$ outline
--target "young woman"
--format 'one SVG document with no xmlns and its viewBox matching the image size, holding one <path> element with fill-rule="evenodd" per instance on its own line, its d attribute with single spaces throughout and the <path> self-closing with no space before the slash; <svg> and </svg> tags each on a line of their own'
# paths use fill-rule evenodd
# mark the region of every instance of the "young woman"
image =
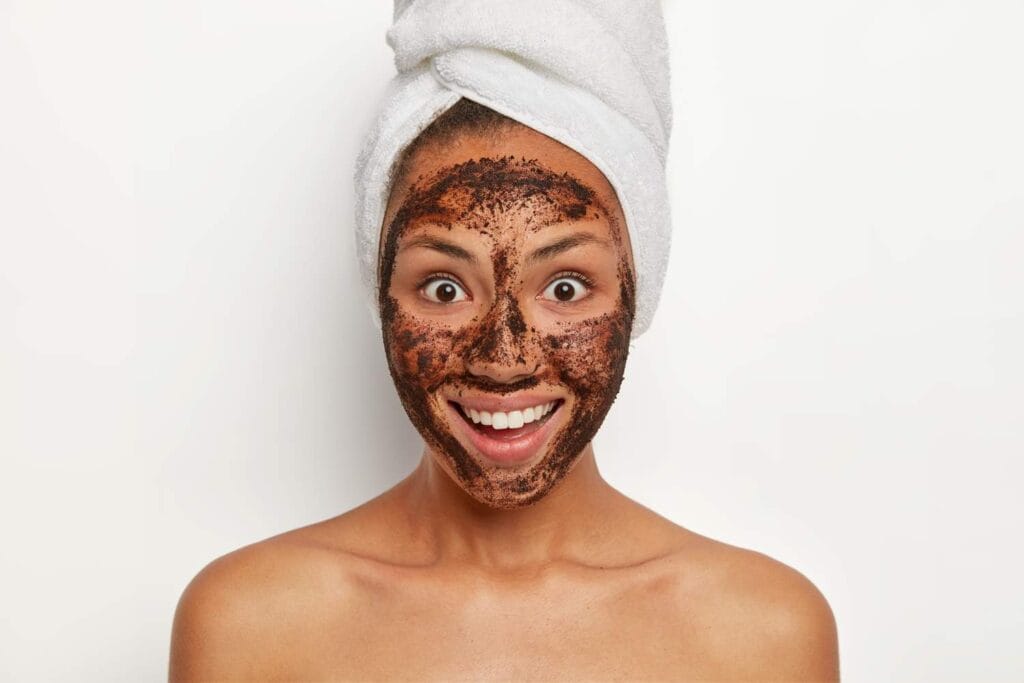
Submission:
<svg viewBox="0 0 1024 683">
<path fill-rule="evenodd" d="M 405 410 L 426 444 L 418 467 L 390 490 L 344 514 L 237 550 L 210 563 L 187 587 L 176 611 L 170 661 L 170 680 L 705 680 L 837 681 L 836 625 L 826 600 L 802 574 L 763 555 L 721 543 L 688 531 L 620 493 L 602 478 L 590 443 L 615 398 L 623 374 L 636 304 L 634 253 L 622 208 L 608 179 L 580 153 L 524 125 L 464 98 L 443 114 L 409 146 L 393 178 L 379 252 L 380 317 L 388 366 Z"/>
</svg>

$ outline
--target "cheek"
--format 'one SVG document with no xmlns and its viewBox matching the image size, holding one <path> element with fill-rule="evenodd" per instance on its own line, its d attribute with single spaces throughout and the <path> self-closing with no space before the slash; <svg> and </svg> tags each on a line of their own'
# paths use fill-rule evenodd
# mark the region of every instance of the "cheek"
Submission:
<svg viewBox="0 0 1024 683">
<path fill-rule="evenodd" d="M 384 341 L 386 353 L 394 379 L 407 387 L 413 385 L 425 391 L 432 391 L 444 382 L 445 378 L 457 369 L 457 360 L 465 343 L 459 330 L 427 322 L 402 312 L 395 303 L 394 314 L 384 327 Z"/>
<path fill-rule="evenodd" d="M 623 372 L 628 352 L 629 329 L 628 316 L 622 313 L 604 315 L 574 324 L 565 326 L 565 332 L 545 337 L 545 348 L 552 370 L 557 373 L 558 381 L 567 386 L 574 392 L 581 407 L 585 408 L 593 404 L 610 403 L 617 391 Z"/>
</svg>

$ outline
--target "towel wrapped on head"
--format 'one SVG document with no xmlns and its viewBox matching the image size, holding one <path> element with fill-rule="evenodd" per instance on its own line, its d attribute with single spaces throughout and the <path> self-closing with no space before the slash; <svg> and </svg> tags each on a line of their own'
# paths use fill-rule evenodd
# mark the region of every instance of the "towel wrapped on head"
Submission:
<svg viewBox="0 0 1024 683">
<path fill-rule="evenodd" d="M 637 279 L 633 338 L 647 330 L 658 304 L 669 253 L 671 226 L 665 168 L 672 123 L 667 38 L 659 0 L 395 0 L 394 21 L 385 38 L 393 49 L 398 73 L 389 85 L 376 120 L 363 145 L 356 164 L 356 240 L 362 281 L 374 321 L 379 326 L 377 267 L 378 250 L 393 168 L 405 149 L 435 118 L 465 96 L 556 140 L 580 153 L 604 174 L 617 194 L 629 230 Z"/>
</svg>

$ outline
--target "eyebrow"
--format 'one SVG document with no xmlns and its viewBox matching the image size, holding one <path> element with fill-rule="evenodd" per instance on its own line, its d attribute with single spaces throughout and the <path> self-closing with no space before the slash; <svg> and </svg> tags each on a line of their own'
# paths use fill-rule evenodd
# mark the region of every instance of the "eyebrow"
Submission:
<svg viewBox="0 0 1024 683">
<path fill-rule="evenodd" d="M 579 246 L 586 244 L 597 244 L 605 246 L 610 246 L 608 242 L 588 232 L 578 232 L 567 236 L 553 243 L 535 250 L 527 258 L 527 262 L 534 262 L 552 258 L 559 254 Z"/>
<path fill-rule="evenodd" d="M 420 247 L 431 249 L 469 263 L 477 263 L 476 257 L 468 251 L 455 243 L 435 237 L 424 236 L 420 236 L 407 241 L 401 248 L 402 251 L 409 248 Z"/>
</svg>

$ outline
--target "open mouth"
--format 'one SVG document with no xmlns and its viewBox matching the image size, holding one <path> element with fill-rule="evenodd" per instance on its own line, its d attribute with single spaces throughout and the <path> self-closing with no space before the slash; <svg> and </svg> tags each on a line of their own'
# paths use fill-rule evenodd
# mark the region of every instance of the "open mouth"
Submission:
<svg viewBox="0 0 1024 683">
<path fill-rule="evenodd" d="M 464 406 L 454 401 L 447 401 L 452 410 L 460 416 L 468 437 L 481 453 L 493 461 L 500 463 L 520 462 L 533 456 L 546 438 L 552 420 L 564 403 L 564 398 L 555 400 L 524 409 L 505 412 L 501 411 L 481 411 Z"/>
<path fill-rule="evenodd" d="M 475 410 L 450 401 L 464 419 L 475 429 L 493 438 L 513 439 L 532 432 L 546 422 L 564 401 L 560 398 L 552 401 L 522 410 L 504 412 L 498 411 L 492 412 Z"/>
</svg>

